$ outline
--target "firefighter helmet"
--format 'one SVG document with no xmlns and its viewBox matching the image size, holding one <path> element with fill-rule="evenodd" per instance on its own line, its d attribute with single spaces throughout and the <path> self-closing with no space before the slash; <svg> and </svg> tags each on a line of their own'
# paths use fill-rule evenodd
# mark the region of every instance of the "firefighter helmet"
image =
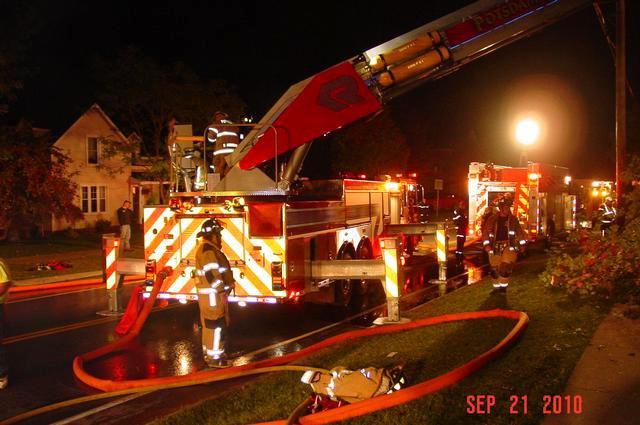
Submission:
<svg viewBox="0 0 640 425">
<path fill-rule="evenodd" d="M 219 235 L 223 229 L 223 227 L 217 219 L 213 218 L 211 219 L 207 219 L 203 224 L 200 232 L 195 236 L 200 237 L 210 235 L 215 235 L 213 234 Z"/>
<path fill-rule="evenodd" d="M 219 119 L 228 119 L 229 115 L 225 112 L 219 110 L 214 113 L 214 120 L 217 120 L 219 115 L 220 116 L 222 117 Z"/>
<path fill-rule="evenodd" d="M 513 201 L 511 197 L 507 195 L 505 195 L 499 199 L 497 203 L 498 208 L 505 206 L 510 208 L 513 204 Z"/>
</svg>

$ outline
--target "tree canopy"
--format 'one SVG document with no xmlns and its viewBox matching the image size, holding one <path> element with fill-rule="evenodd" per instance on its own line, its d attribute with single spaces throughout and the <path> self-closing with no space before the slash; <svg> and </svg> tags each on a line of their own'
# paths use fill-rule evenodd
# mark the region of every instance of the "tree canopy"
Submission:
<svg viewBox="0 0 640 425">
<path fill-rule="evenodd" d="M 336 135 L 331 148 L 331 167 L 335 174 L 342 172 L 364 173 L 370 176 L 400 172 L 405 172 L 409 155 L 409 149 L 404 135 L 398 127 L 388 111 L 384 111 L 370 120 L 357 122 Z"/>
<path fill-rule="evenodd" d="M 72 222 L 83 217 L 79 207 L 73 203 L 78 186 L 72 181 L 67 166 L 71 159 L 58 149 L 49 145 L 49 137 L 36 135 L 33 128 L 24 121 L 15 127 L 7 126 L 0 127 L 0 190 L 0 227 L 8 228 L 8 237 L 14 240 L 27 235 L 37 226 L 42 233 L 44 224 L 53 216 Z"/>
<path fill-rule="evenodd" d="M 224 110 L 234 118 L 238 118 L 245 111 L 245 104 L 226 81 L 217 79 L 203 80 L 184 64 L 179 62 L 168 65 L 162 65 L 134 48 L 128 48 L 121 51 L 113 58 L 98 58 L 94 64 L 96 79 L 98 84 L 97 97 L 99 101 L 118 124 L 120 128 L 127 132 L 135 131 L 143 140 L 143 150 L 148 154 L 157 156 L 166 154 L 165 140 L 167 124 L 173 117 L 180 123 L 191 123 L 195 133 L 202 131 L 210 121 L 215 111 Z"/>
</svg>

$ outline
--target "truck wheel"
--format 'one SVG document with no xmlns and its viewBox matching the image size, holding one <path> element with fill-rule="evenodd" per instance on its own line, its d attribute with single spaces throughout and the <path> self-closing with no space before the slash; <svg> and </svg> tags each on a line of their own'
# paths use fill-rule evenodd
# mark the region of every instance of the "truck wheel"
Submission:
<svg viewBox="0 0 640 425">
<path fill-rule="evenodd" d="M 355 285 L 351 303 L 351 313 L 356 314 L 382 304 L 384 304 L 386 297 L 380 281 L 374 280 L 362 280 Z M 365 314 L 358 317 L 353 320 L 353 323 L 362 326 L 370 326 L 376 318 L 380 317 L 382 313 L 382 308 Z"/>
<path fill-rule="evenodd" d="M 334 282 L 335 296 L 335 302 L 337 305 L 345 308 L 349 306 L 351 302 L 353 293 L 353 281 L 347 279 L 345 280 L 338 280 Z M 337 259 L 342 260 L 356 259 L 356 251 L 352 243 L 345 242 L 340 248 L 337 255 Z"/>
</svg>

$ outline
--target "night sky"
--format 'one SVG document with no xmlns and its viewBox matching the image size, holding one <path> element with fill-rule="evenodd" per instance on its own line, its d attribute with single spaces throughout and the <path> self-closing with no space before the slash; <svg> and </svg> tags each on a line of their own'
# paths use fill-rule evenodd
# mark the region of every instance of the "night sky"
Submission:
<svg viewBox="0 0 640 425">
<path fill-rule="evenodd" d="M 260 117 L 289 86 L 340 61 L 466 5 L 470 1 L 430 1 L 417 8 L 414 2 L 281 2 L 275 3 L 158 1 L 149 6 L 133 1 L 89 2 L 85 1 L 33 2 L 24 13 L 32 14 L 34 30 L 27 57 L 29 66 L 36 71 L 25 81 L 25 87 L 11 113 L 29 117 L 35 125 L 60 132 L 94 101 L 96 89 L 87 71 L 96 55 L 111 56 L 124 47 L 133 45 L 162 63 L 181 61 L 189 65 L 203 78 L 222 78 L 234 85 L 254 116 Z M 546 121 L 546 138 L 530 155 L 529 159 L 569 166 L 577 176 L 608 178 L 613 177 L 614 93 L 614 73 L 613 60 L 592 9 L 587 8 L 539 33 L 483 58 L 444 79 L 429 83 L 393 101 L 388 107 L 414 149 L 452 147 L 465 162 L 472 159 L 507 164 L 518 161 L 518 150 L 512 140 L 511 126 L 517 114 L 528 109 L 540 113 Z M 634 21 L 638 5 L 633 5 L 628 13 L 632 18 L 629 26 L 631 83 L 638 80 L 635 40 L 639 39 Z"/>
</svg>

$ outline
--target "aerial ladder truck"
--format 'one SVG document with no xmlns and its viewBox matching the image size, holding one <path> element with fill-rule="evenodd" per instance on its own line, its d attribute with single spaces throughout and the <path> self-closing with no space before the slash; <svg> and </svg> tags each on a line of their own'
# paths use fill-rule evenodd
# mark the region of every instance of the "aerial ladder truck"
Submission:
<svg viewBox="0 0 640 425">
<path fill-rule="evenodd" d="M 172 188 L 169 205 L 147 206 L 144 210 L 144 239 L 147 270 L 150 275 L 168 265 L 175 271 L 164 281 L 159 297 L 184 301 L 196 299 L 195 268 L 196 235 L 204 219 L 217 218 L 225 228 L 222 233 L 223 249 L 229 258 L 237 284 L 229 302 L 274 304 L 284 302 L 306 301 L 350 305 L 359 310 L 371 305 L 369 299 L 382 290 L 379 281 L 331 279 L 316 262 L 331 260 L 371 259 L 380 255 L 379 238 L 386 226 L 403 223 L 407 216 L 402 193 L 408 190 L 401 182 L 351 179 L 313 181 L 298 179 L 303 162 L 314 140 L 381 110 L 387 102 L 423 83 L 446 76 L 470 62 L 542 29 L 589 4 L 586 0 L 481 0 L 328 68 L 290 87 L 226 159 L 228 172 L 223 176 L 208 177 L 201 191 L 184 191 L 176 181 Z M 273 160 L 273 175 L 268 175 L 258 166 Z M 285 153 L 289 154 L 286 165 L 282 159 Z M 205 162 L 204 170 L 211 171 Z"/>
</svg>

